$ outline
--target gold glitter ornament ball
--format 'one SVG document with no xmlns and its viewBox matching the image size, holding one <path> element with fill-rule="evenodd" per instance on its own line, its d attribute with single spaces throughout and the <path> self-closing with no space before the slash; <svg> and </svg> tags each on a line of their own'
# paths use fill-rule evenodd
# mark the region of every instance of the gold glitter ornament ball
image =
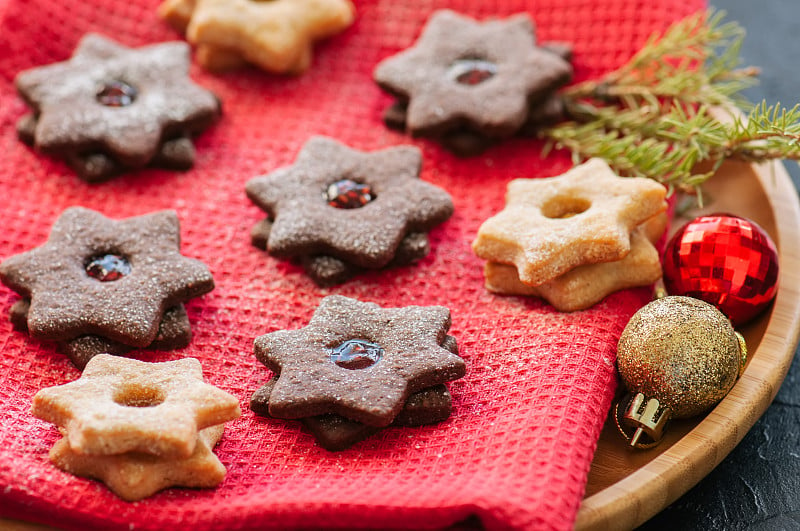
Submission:
<svg viewBox="0 0 800 531">
<path fill-rule="evenodd" d="M 671 296 L 653 301 L 634 314 L 621 335 L 618 345 L 617 362 L 620 375 L 629 391 L 633 393 L 642 392 L 648 399 L 656 397 L 662 405 L 672 408 L 672 418 L 684 418 L 698 415 L 715 405 L 730 391 L 738 377 L 743 364 L 743 353 L 738 339 L 730 322 L 716 307 L 694 298 L 679 296 Z"/>
</svg>

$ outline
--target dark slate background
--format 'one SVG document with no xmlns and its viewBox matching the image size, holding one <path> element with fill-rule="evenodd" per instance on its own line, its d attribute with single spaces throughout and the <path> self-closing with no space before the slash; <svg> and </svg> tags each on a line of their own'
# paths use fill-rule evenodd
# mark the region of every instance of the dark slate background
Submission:
<svg viewBox="0 0 800 531">
<path fill-rule="evenodd" d="M 728 457 L 702 481 L 681 498 L 642 526 L 643 530 L 671 529 L 675 531 L 690 530 L 747 530 L 800 529 L 800 362 L 796 350 L 794 362 L 772 405 Z M 800 0 L 709 0 L 711 5 L 727 12 L 726 20 L 734 20 L 746 28 L 747 35 L 742 52 L 743 64 L 757 66 L 762 69 L 760 84 L 745 93 L 749 100 L 755 102 L 766 99 L 768 103 L 780 102 L 789 106 L 800 103 Z M 800 182 L 800 170 L 795 162 L 785 162 L 796 188 Z"/>
</svg>

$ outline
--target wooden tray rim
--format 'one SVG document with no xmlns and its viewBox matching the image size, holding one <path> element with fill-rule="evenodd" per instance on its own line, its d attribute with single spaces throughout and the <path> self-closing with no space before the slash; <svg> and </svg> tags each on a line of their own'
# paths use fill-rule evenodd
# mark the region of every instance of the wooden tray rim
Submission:
<svg viewBox="0 0 800 531">
<path fill-rule="evenodd" d="M 741 378 L 730 392 L 698 425 L 662 454 L 623 479 L 584 499 L 577 515 L 576 529 L 631 529 L 643 523 L 681 496 L 716 467 L 739 442 L 772 402 L 791 364 L 800 332 L 800 200 L 787 171 L 779 161 L 752 165 L 753 171 L 763 188 L 774 214 L 779 251 L 780 285 L 769 322 L 759 345 Z"/>
</svg>

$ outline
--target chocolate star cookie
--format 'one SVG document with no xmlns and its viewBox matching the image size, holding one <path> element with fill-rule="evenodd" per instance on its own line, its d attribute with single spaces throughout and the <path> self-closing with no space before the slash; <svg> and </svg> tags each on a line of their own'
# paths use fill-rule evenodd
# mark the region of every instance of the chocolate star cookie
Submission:
<svg viewBox="0 0 800 531">
<path fill-rule="evenodd" d="M 250 180 L 245 187 L 248 197 L 268 214 L 268 221 L 258 224 L 252 233 L 254 244 L 264 247 L 274 256 L 288 258 L 296 257 L 303 258 L 329 257 L 357 268 L 375 269 L 384 267 L 394 260 L 418 260 L 428 249 L 427 238 L 419 235 L 450 218 L 453 211 L 452 199 L 444 190 L 418 179 L 422 157 L 418 149 L 410 146 L 395 147 L 369 153 L 353 150 L 329 138 L 315 136 L 305 144 L 293 165 Z M 329 260 L 338 271 L 345 267 Z M 337 275 L 321 274 L 327 278 Z"/>
<path fill-rule="evenodd" d="M 220 105 L 216 96 L 189 80 L 189 46 L 180 42 L 164 43 L 131 49 L 95 34 L 87 34 L 79 43 L 71 59 L 21 72 L 15 80 L 18 92 L 33 110 L 33 115 L 23 117 L 17 127 L 20 138 L 43 153 L 62 158 L 83 178 L 89 181 L 100 181 L 127 170 L 153 165 L 184 170 L 193 164 L 194 150 L 190 138 L 205 129 L 220 116 Z"/>
<path fill-rule="evenodd" d="M 299 419 L 322 448 L 331 451 L 343 450 L 377 433 L 381 428 L 354 421 L 336 414 L 323 414 Z M 411 394 L 400 412 L 394 419 L 392 426 L 419 426 L 441 422 L 449 418 L 452 408 L 452 399 L 445 385 L 442 384 Z M 273 378 L 251 395 L 250 408 L 258 415 L 269 416 L 269 399 L 277 379 Z M 454 354 L 458 354 L 457 340 L 448 334 L 440 345 Z"/>
<path fill-rule="evenodd" d="M 279 418 L 301 418 L 331 413 L 371 426 L 381 427 L 389 425 L 399 413 L 412 393 L 462 377 L 465 372 L 464 360 L 443 346 L 450 324 L 450 311 L 442 306 L 387 308 L 334 294 L 323 299 L 308 325 L 300 330 L 282 330 L 258 337 L 255 341 L 256 358 L 279 376 L 269 398 L 269 414 Z"/>
<path fill-rule="evenodd" d="M 301 257 L 301 262 L 306 273 L 320 286 L 326 287 L 342 283 L 365 269 L 352 265 L 347 262 L 331 256 L 319 255 L 312 255 Z M 402 266 L 410 264 L 425 257 L 430 252 L 430 244 L 426 233 L 409 233 L 403 239 L 397 249 L 393 258 L 386 267 Z M 255 225 L 251 231 L 251 241 L 253 245 L 261 249 L 266 250 L 272 223 L 269 219 L 265 219 Z"/>
<path fill-rule="evenodd" d="M 666 209 L 666 188 L 662 185 L 647 178 L 625 178 L 617 176 L 603 160 L 594 158 L 556 178 L 516 179 L 509 183 L 504 210 L 483 223 L 472 246 L 477 256 L 490 261 L 515 266 L 522 282 L 530 286 L 538 286 L 557 277 L 578 266 L 623 259 L 630 251 L 630 234 L 634 227 Z"/>
<path fill-rule="evenodd" d="M 119 220 L 111 220 L 96 212 L 80 207 L 73 207 L 64 211 L 55 223 L 45 244 L 30 251 L 10 257 L 0 263 L 0 280 L 30 302 L 26 322 L 29 333 L 34 337 L 64 342 L 83 336 L 97 336 L 132 347 L 147 347 L 157 338 L 166 310 L 210 291 L 214 287 L 213 278 L 204 263 L 180 255 L 179 221 L 175 212 L 165 211 Z"/>
<path fill-rule="evenodd" d="M 88 182 L 92 183 L 103 182 L 126 171 L 126 167 L 111 157 L 101 152 L 93 153 L 66 153 L 63 158 L 67 165 L 74 170 L 79 177 Z M 162 142 L 157 153 L 150 162 L 148 166 L 177 170 L 188 170 L 193 166 L 195 155 L 194 145 L 191 138 L 180 136 Z M 17 131 L 19 139 L 33 148 L 35 144 L 35 137 L 36 119 L 32 113 L 22 117 L 17 124 Z"/>
<path fill-rule="evenodd" d="M 441 145 L 459 157 L 467 157 L 479 154 L 498 142 L 497 138 L 489 137 L 466 126 L 454 128 L 442 134 L 436 139 Z M 532 107 L 525 122 L 515 136 L 524 137 L 535 137 L 541 128 L 554 125 L 565 117 L 566 112 L 563 99 L 559 94 L 554 94 Z M 406 130 L 407 102 L 396 102 L 384 112 L 383 119 L 387 127 L 403 132 Z"/>
<path fill-rule="evenodd" d="M 527 118 L 515 135 L 522 137 L 535 137 L 543 127 L 551 126 L 566 118 L 566 110 L 563 97 L 554 91 L 544 96 L 540 100 L 531 102 Z M 498 142 L 499 138 L 493 138 L 473 129 L 468 125 L 451 128 L 436 139 L 444 147 L 458 156 L 463 157 L 478 155 Z M 383 113 L 383 120 L 387 127 L 403 132 L 407 129 L 406 124 L 408 101 L 396 101 Z M 542 44 L 541 49 L 558 55 L 566 61 L 571 61 L 572 51 L 570 44 L 553 42 Z"/>
<path fill-rule="evenodd" d="M 190 457 L 195 449 L 199 430 L 238 418 L 240 414 L 238 400 L 233 396 L 203 381 L 202 369 L 198 360 L 191 358 L 159 363 L 150 363 L 102 354 L 91 359 L 80 378 L 66 384 L 42 389 L 33 396 L 32 415 L 63 428 L 71 449 L 80 454 L 111 455 L 129 452 L 140 452 L 166 457 Z"/>
<path fill-rule="evenodd" d="M 73 363 L 78 369 L 82 370 L 91 358 L 101 353 L 117 355 L 123 355 L 131 351 L 133 347 L 95 335 L 85 335 L 59 343 L 59 348 Z M 184 306 L 180 304 L 165 311 L 164 316 L 159 325 L 158 333 L 148 348 L 158 350 L 172 350 L 187 347 L 191 339 L 191 326 Z M 12 323 L 16 329 L 24 332 L 28 331 L 27 324 L 28 312 L 30 304 L 28 300 L 23 299 L 16 302 L 10 310 L 10 316 Z"/>
<path fill-rule="evenodd" d="M 225 70 L 238 67 L 248 62 L 270 72 L 299 74 L 311 65 L 314 42 L 329 37 L 342 31 L 352 24 L 355 14 L 355 8 L 349 0 L 273 0 L 266 2 L 255 2 L 251 0 L 166 0 L 159 8 L 159 15 L 179 31 L 185 31 L 188 40 L 198 46 L 198 62 L 211 71 Z"/>
<path fill-rule="evenodd" d="M 380 431 L 381 428 L 366 425 L 335 414 L 323 414 L 299 419 L 321 447 L 332 452 L 346 449 Z M 419 426 L 441 422 L 449 417 L 452 409 L 452 399 L 446 387 L 441 384 L 431 388 L 413 393 L 406 402 L 392 424 L 396 426 Z M 276 381 L 274 377 L 251 396 L 250 407 L 256 414 L 269 417 L 269 398 Z"/>
<path fill-rule="evenodd" d="M 402 107 L 393 109 L 391 121 L 402 123 L 411 134 L 420 136 L 443 137 L 466 131 L 488 139 L 506 138 L 520 131 L 539 104 L 548 105 L 556 89 L 571 80 L 572 68 L 566 59 L 570 53 L 562 45 L 546 48 L 536 46 L 533 24 L 529 16 L 522 14 L 507 19 L 478 22 L 448 10 L 441 10 L 433 14 L 415 45 L 381 62 L 374 71 L 374 79 L 383 89 L 397 97 Z M 403 114 L 402 103 L 408 106 Z"/>
</svg>

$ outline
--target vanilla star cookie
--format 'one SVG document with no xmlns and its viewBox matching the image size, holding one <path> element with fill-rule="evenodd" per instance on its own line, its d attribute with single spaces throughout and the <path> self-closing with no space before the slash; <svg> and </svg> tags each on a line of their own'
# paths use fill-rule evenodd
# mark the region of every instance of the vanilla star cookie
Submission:
<svg viewBox="0 0 800 531">
<path fill-rule="evenodd" d="M 163 457 L 145 453 L 133 452 L 111 455 L 89 455 L 77 453 L 71 448 L 67 436 L 60 439 L 51 449 L 49 453 L 50 461 L 57 467 L 71 474 L 78 476 L 96 478 L 104 483 L 118 496 L 127 501 L 138 501 L 166 488 L 175 486 L 208 488 L 217 486 L 226 476 L 226 468 L 211 451 L 223 434 L 224 426 L 219 424 L 200 431 L 192 454 L 186 458 Z"/>
<path fill-rule="evenodd" d="M 203 381 L 202 369 L 198 360 L 191 358 L 159 363 L 149 363 L 101 353 L 90 360 L 79 379 L 66 384 L 42 389 L 33 398 L 32 415 L 64 428 L 71 449 L 79 454 L 109 455 L 135 451 L 167 457 L 186 458 L 194 453 L 198 430 L 240 417 L 239 403 L 235 397 Z"/>
<path fill-rule="evenodd" d="M 631 234 L 631 251 L 622 260 L 579 266 L 549 281 L 537 286 L 530 286 L 521 282 L 514 266 L 491 262 L 487 262 L 484 269 L 485 285 L 489 291 L 500 294 L 536 296 L 546 300 L 559 311 L 569 312 L 586 309 L 600 301 L 610 294 L 623 289 L 651 284 L 661 278 L 662 272 L 659 254 L 653 244 L 663 235 L 666 224 L 666 214 L 660 214 L 636 227 Z"/>
<path fill-rule="evenodd" d="M 192 9 L 191 2 L 169 0 L 160 7 L 160 14 L 178 29 L 185 25 L 187 39 L 198 46 L 198 59 L 204 67 L 214 70 L 240 66 L 239 59 L 249 62 L 269 72 L 282 73 L 302 73 L 311 65 L 314 42 L 329 37 L 346 29 L 354 21 L 355 11 L 353 4 L 348 0 L 275 0 L 263 2 L 248 0 L 196 0 Z M 187 23 L 186 18 L 187 13 L 191 13 Z"/>
<path fill-rule="evenodd" d="M 630 252 L 630 234 L 634 227 L 666 209 L 666 188 L 662 185 L 647 178 L 625 178 L 617 176 L 602 159 L 591 159 L 560 176 L 548 178 L 516 179 L 509 183 L 504 210 L 483 223 L 472 246 L 477 256 L 490 261 L 515 266 L 522 282 L 531 286 L 538 286 L 574 268 L 582 265 L 620 260 Z"/>
</svg>

